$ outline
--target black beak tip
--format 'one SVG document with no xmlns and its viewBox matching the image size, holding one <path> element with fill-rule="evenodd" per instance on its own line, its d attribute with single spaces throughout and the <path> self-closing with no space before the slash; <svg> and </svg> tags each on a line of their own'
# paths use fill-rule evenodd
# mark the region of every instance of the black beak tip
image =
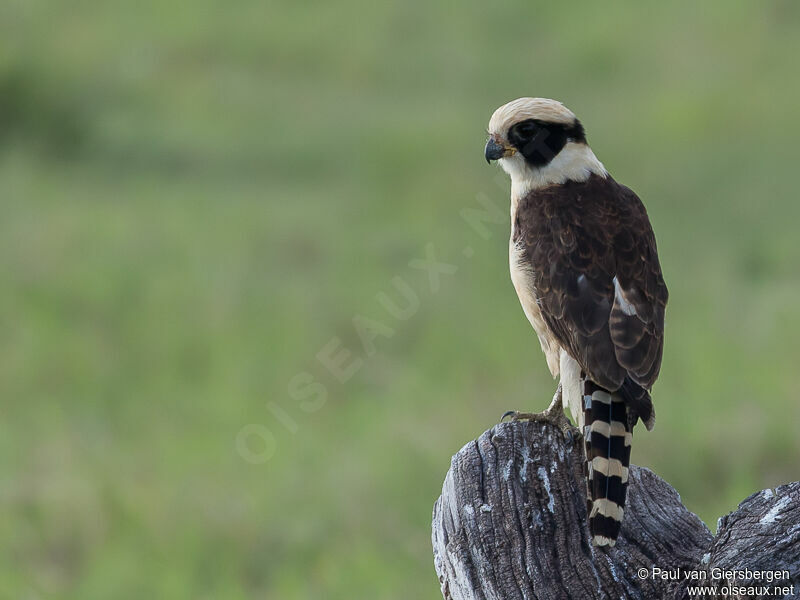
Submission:
<svg viewBox="0 0 800 600">
<path fill-rule="evenodd" d="M 494 139 L 490 138 L 487 142 L 485 148 L 485 158 L 489 164 L 492 160 L 496 160 L 503 157 L 505 153 L 505 149 L 502 145 L 497 143 Z"/>
</svg>

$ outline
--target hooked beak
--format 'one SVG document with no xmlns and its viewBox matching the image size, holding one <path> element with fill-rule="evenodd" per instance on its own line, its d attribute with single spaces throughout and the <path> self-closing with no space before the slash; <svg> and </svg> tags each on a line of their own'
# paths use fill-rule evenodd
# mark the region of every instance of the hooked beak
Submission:
<svg viewBox="0 0 800 600">
<path fill-rule="evenodd" d="M 497 141 L 496 137 L 492 134 L 487 142 L 485 148 L 485 157 L 488 164 L 493 160 L 513 155 L 515 152 L 514 148 L 507 147 Z"/>
</svg>

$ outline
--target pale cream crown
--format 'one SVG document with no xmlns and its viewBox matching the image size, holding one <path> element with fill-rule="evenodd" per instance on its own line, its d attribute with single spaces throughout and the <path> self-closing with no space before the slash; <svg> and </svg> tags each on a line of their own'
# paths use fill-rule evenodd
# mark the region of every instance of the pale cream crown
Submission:
<svg viewBox="0 0 800 600">
<path fill-rule="evenodd" d="M 561 103 L 552 99 L 523 97 L 512 101 L 498 108 L 493 114 L 489 123 L 489 134 L 504 135 L 513 124 L 528 119 L 534 119 L 568 126 L 574 124 L 576 120 L 575 114 Z"/>
</svg>

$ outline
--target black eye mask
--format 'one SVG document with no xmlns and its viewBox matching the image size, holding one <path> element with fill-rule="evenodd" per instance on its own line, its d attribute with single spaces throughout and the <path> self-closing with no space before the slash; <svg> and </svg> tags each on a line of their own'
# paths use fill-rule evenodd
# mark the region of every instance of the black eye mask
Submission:
<svg viewBox="0 0 800 600">
<path fill-rule="evenodd" d="M 532 166 L 539 167 L 546 165 L 561 151 L 568 141 L 586 142 L 582 125 L 576 120 L 575 124 L 568 126 L 532 119 L 528 119 L 515 124 L 511 127 L 508 134 L 509 143 L 515 147 L 525 158 L 526 162 Z"/>
</svg>

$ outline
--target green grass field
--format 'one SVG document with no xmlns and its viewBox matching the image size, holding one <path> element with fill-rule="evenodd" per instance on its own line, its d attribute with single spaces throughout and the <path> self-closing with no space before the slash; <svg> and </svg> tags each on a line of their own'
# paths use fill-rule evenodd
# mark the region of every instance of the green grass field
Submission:
<svg viewBox="0 0 800 600">
<path fill-rule="evenodd" d="M 788 0 L 760 3 L 729 1 L 640 5 L 492 3 L 433 4 L 200 2 L 10 2 L 0 8 L 0 529 L 0 599 L 439 599 L 430 548 L 430 514 L 452 454 L 513 408 L 539 410 L 547 406 L 555 385 L 510 283 L 507 264 L 508 222 L 487 225 L 485 240 L 459 216 L 486 196 L 507 215 L 509 183 L 482 159 L 486 122 L 496 106 L 523 94 L 560 98 L 581 117 L 596 153 L 616 178 L 636 190 L 648 206 L 671 295 L 662 375 L 653 393 L 659 420 L 653 433 L 637 432 L 632 459 L 666 478 L 709 526 L 753 491 L 800 478 L 800 403 L 797 399 L 800 277 L 798 174 L 800 6 Z M 453 268 L 432 289 L 426 272 L 408 264 L 424 257 L 428 243 Z M 379 299 L 381 291 L 398 302 L 397 276 L 411 289 L 419 304 L 397 319 Z M 352 372 L 343 383 L 316 357 L 324 348 L 352 353 L 339 361 Z M 381 323 L 366 349 L 353 321 L 357 315 Z"/>
</svg>

